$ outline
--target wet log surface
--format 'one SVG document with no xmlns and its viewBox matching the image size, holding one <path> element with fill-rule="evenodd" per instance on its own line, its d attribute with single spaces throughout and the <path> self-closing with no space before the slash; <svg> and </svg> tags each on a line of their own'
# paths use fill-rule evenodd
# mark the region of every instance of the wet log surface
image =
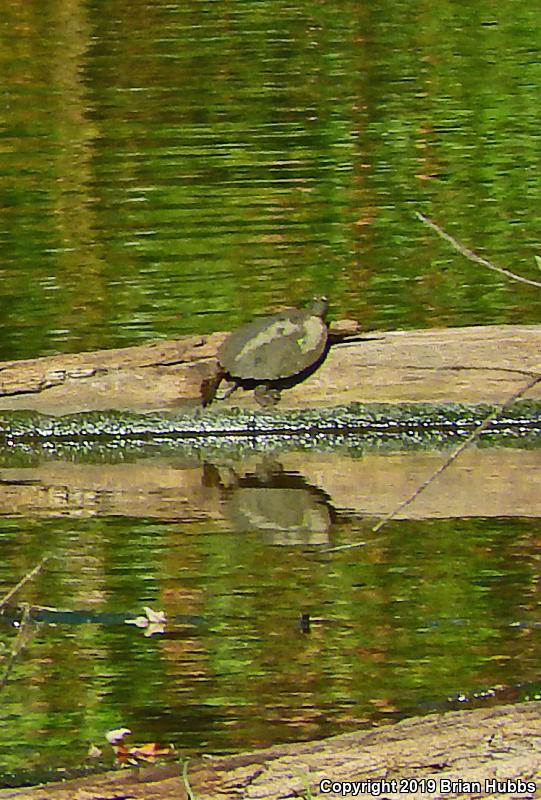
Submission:
<svg viewBox="0 0 541 800">
<path fill-rule="evenodd" d="M 354 402 L 400 402 L 415 401 L 502 402 L 541 368 L 541 326 L 502 326 L 366 333 L 332 347 L 323 365 L 305 381 L 283 392 L 280 408 L 331 406 Z M 199 389 L 201 381 L 213 371 L 217 349 L 226 334 L 218 333 L 206 336 L 193 336 L 135 347 L 0 363 L 0 410 L 31 409 L 53 414 L 64 414 L 81 411 L 111 409 L 144 410 L 194 408 L 200 405 Z M 239 390 L 221 404 L 225 408 L 232 405 L 255 407 L 251 391 Z M 527 397 L 541 397 L 539 384 Z"/>
<path fill-rule="evenodd" d="M 189 797 L 204 800 L 237 800 L 241 797 L 262 800 L 299 797 L 328 797 L 353 796 L 353 788 L 345 796 L 329 790 L 333 782 L 365 782 L 364 789 L 354 795 L 363 798 L 376 796 L 375 787 L 384 789 L 379 796 L 393 800 L 397 798 L 421 798 L 534 797 L 536 787 L 541 787 L 541 707 L 537 701 L 519 705 L 414 718 L 390 726 L 346 734 L 320 741 L 275 747 L 228 757 L 195 759 L 189 765 L 187 786 L 178 764 L 145 768 L 133 768 L 37 788 L 0 791 L 0 800 L 116 800 L 134 798 L 149 800 L 182 800 Z"/>
</svg>

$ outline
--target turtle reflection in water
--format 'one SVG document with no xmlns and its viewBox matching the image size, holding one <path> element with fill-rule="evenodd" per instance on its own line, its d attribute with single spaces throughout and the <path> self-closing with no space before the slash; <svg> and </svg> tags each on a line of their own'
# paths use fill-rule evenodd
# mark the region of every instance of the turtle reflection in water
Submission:
<svg viewBox="0 0 541 800">
<path fill-rule="evenodd" d="M 224 514 L 235 531 L 253 532 L 258 531 L 267 535 L 275 545 L 315 545 L 328 544 L 328 535 L 335 514 L 328 495 L 319 488 L 309 484 L 300 473 L 284 470 L 281 464 L 268 456 L 252 470 L 240 476 L 233 468 L 206 463 L 203 472 L 204 485 L 218 487 Z"/>
<path fill-rule="evenodd" d="M 224 398 L 240 385 L 255 386 L 254 395 L 259 404 L 266 406 L 279 402 L 281 389 L 299 382 L 315 371 L 325 358 L 329 345 L 328 328 L 325 319 L 328 308 L 327 298 L 318 297 L 303 309 L 292 308 L 258 319 L 243 326 L 229 335 L 218 351 L 218 367 L 215 374 L 202 382 L 201 389 L 202 402 L 205 407 L 212 402 L 222 380 L 229 377 L 233 386 L 225 393 Z"/>
</svg>

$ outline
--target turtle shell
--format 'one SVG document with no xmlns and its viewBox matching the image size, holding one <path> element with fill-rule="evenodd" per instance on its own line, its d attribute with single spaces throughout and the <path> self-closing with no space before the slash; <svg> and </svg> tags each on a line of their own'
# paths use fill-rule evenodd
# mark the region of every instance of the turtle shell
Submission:
<svg viewBox="0 0 541 800">
<path fill-rule="evenodd" d="M 225 340 L 218 352 L 218 359 L 222 367 L 232 378 L 261 381 L 273 381 L 292 377 L 313 366 L 323 355 L 327 348 L 328 330 L 322 316 L 309 309 L 302 310 L 293 308 L 249 323 L 235 331 Z"/>
</svg>

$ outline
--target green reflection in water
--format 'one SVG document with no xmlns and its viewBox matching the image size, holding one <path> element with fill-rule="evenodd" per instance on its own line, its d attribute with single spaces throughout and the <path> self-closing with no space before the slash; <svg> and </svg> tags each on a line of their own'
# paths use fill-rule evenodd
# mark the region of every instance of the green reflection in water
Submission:
<svg viewBox="0 0 541 800">
<path fill-rule="evenodd" d="M 367 539 L 365 548 L 330 555 L 315 547 L 276 545 L 271 538 L 232 530 L 218 533 L 207 523 L 161 524 L 110 518 L 87 520 L 1 520 L 0 525 L 0 596 L 45 553 L 54 557 L 45 571 L 22 591 L 20 600 L 67 609 L 83 609 L 95 614 L 95 623 L 42 625 L 18 660 L 2 695 L 0 773 L 38 767 L 82 765 L 90 742 L 102 745 L 104 732 L 119 725 L 131 728 L 137 741 L 172 741 L 184 752 L 219 752 L 323 736 L 428 710 L 449 708 L 448 698 L 458 693 L 537 680 L 539 653 L 531 632 L 538 625 L 536 521 L 483 519 L 392 524 L 373 541 L 364 526 L 343 521 L 333 527 L 334 542 Z M 119 621 L 147 605 L 167 611 L 167 633 L 145 639 L 143 631 Z M 4 657 L 15 636 L 5 619 L 0 626 Z M 298 620 L 303 611 L 315 618 L 310 634 L 300 634 Z"/>
<path fill-rule="evenodd" d="M 330 294 L 335 315 L 357 315 L 369 329 L 453 324 L 539 321 L 541 299 L 534 288 L 510 283 L 459 258 L 412 217 L 415 208 L 435 217 L 456 236 L 508 267 L 536 278 L 533 256 L 539 249 L 539 103 L 541 22 L 535 8 L 514 3 L 451 6 L 443 1 L 421 8 L 415 3 L 315 3 L 298 0 L 215 0 L 111 2 L 0 0 L 0 77 L 3 90 L 0 112 L 0 276 L 0 358 L 111 346 L 184 333 L 228 328 L 267 308 L 323 292 Z"/>
</svg>

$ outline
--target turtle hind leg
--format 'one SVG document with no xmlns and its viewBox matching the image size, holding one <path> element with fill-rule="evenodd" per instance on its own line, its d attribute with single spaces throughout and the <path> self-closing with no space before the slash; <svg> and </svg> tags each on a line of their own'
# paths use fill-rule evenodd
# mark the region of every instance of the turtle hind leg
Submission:
<svg viewBox="0 0 541 800">
<path fill-rule="evenodd" d="M 261 406 L 266 407 L 275 405 L 279 402 L 281 395 L 280 389 L 266 384 L 259 384 L 254 390 L 254 396 L 256 400 Z"/>
<path fill-rule="evenodd" d="M 240 385 L 238 381 L 232 380 L 228 380 L 224 389 L 220 393 L 218 399 L 223 400 L 230 396 L 234 392 L 238 389 L 239 385 Z"/>
</svg>

